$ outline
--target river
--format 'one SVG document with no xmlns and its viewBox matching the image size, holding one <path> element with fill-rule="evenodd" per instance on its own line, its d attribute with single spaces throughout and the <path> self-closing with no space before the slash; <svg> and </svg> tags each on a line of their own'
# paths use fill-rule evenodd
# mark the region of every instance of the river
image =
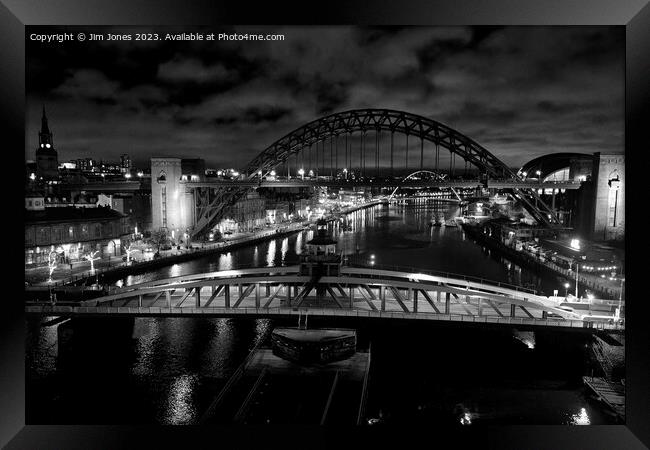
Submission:
<svg viewBox="0 0 650 450">
<path fill-rule="evenodd" d="M 26 423 L 194 424 L 256 342 L 268 343 L 271 330 L 278 325 L 295 325 L 293 320 L 192 318 L 82 319 L 44 326 L 48 318 L 27 320 L 26 365 Z M 525 334 L 506 328 L 496 330 L 463 326 L 446 326 L 434 323 L 347 321 L 342 325 L 358 329 L 359 348 L 365 350 L 372 344 L 372 363 L 369 380 L 366 419 L 377 418 L 389 423 L 510 424 L 611 424 L 616 420 L 582 388 L 581 376 L 589 372 L 588 335 L 571 331 L 548 330 Z M 351 213 L 342 221 L 329 224 L 343 254 L 379 265 L 411 266 L 468 275 L 519 285 L 533 286 L 548 295 L 561 286 L 561 280 L 521 268 L 466 238 L 459 227 L 429 227 L 433 217 L 451 218 L 458 214 L 458 207 L 446 203 L 412 202 L 402 205 L 381 205 Z M 128 284 L 187 274 L 252 266 L 259 267 L 294 264 L 313 231 L 305 231 L 256 245 L 177 264 L 110 282 Z M 339 321 L 310 319 L 310 326 L 342 326 Z M 75 329 L 69 340 L 68 328 Z"/>
</svg>

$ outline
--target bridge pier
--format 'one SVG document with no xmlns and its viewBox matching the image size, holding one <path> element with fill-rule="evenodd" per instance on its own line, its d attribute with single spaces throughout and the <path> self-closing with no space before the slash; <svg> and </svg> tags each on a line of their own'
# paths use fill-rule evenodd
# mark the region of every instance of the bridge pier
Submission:
<svg viewBox="0 0 650 450">
<path fill-rule="evenodd" d="M 195 302 L 196 308 L 200 308 L 200 295 L 201 287 L 197 287 L 195 290 Z"/>
<path fill-rule="evenodd" d="M 418 292 L 416 289 L 413 293 L 413 312 L 416 313 L 418 312 Z M 409 293 L 411 290 L 413 289 L 409 289 Z"/>
<path fill-rule="evenodd" d="M 515 311 L 516 305 L 512 304 L 510 306 L 510 317 L 515 317 Z"/>
<path fill-rule="evenodd" d="M 477 303 L 478 309 L 478 316 L 482 316 L 482 300 L 480 297 L 478 300 L 478 305 Z"/>
<path fill-rule="evenodd" d="M 171 309 L 171 292 L 168 290 L 166 290 L 165 293 L 167 303 L 167 307 Z"/>
<path fill-rule="evenodd" d="M 451 293 L 447 292 L 445 294 L 445 314 L 450 314 L 450 294 Z"/>
<path fill-rule="evenodd" d="M 226 284 L 225 286 L 224 284 L 225 305 L 226 308 L 230 308 L 230 285 Z"/>
<path fill-rule="evenodd" d="M 351 284 L 349 287 L 349 304 L 350 308 L 353 308 L 354 296 L 354 288 Z"/>
</svg>

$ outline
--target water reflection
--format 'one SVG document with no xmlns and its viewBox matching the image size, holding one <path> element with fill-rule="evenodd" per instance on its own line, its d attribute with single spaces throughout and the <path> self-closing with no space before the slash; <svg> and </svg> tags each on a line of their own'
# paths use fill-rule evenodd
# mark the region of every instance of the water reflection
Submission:
<svg viewBox="0 0 650 450">
<path fill-rule="evenodd" d="M 591 422 L 589 417 L 585 408 L 581 408 L 580 412 L 572 415 L 570 420 L 569 423 L 571 425 L 590 425 Z"/>
<path fill-rule="evenodd" d="M 268 246 L 266 262 L 267 262 L 267 267 L 273 267 L 274 265 L 276 250 L 276 240 L 273 240 L 269 242 Z"/>
<path fill-rule="evenodd" d="M 305 233 L 299 233 L 296 238 L 295 246 L 295 250 L 296 255 L 300 255 L 302 252 L 303 238 L 303 234 Z"/>
<path fill-rule="evenodd" d="M 176 277 L 181 275 L 181 266 L 178 264 L 173 264 L 170 269 L 170 277 Z"/>
<path fill-rule="evenodd" d="M 232 254 L 233 253 L 229 252 L 225 254 L 221 254 L 219 260 L 219 270 L 229 270 L 233 268 L 233 259 Z"/>
<path fill-rule="evenodd" d="M 289 249 L 288 239 L 289 238 L 285 237 L 282 242 L 281 253 L 281 260 L 284 264 L 286 255 Z"/>
<path fill-rule="evenodd" d="M 195 419 L 196 411 L 192 396 L 197 383 L 197 379 L 196 375 L 185 374 L 178 377 L 172 383 L 168 396 L 168 401 L 164 413 L 164 418 L 163 423 L 167 424 L 176 425 L 189 424 Z"/>
</svg>

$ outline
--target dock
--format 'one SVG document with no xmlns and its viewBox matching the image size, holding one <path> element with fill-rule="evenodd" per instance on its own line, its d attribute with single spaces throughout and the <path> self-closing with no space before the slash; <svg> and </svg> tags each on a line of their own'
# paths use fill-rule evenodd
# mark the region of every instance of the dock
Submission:
<svg viewBox="0 0 650 450">
<path fill-rule="evenodd" d="M 239 424 L 252 425 L 275 424 L 334 425 L 355 425 L 363 414 L 365 403 L 369 353 L 359 352 L 347 359 L 326 364 L 302 365 L 278 357 L 268 348 L 257 348 L 252 351 L 240 370 L 231 377 L 201 422 L 209 424 Z"/>
<path fill-rule="evenodd" d="M 624 421 L 625 419 L 625 393 L 624 386 L 619 383 L 611 383 L 604 378 L 598 377 L 583 376 L 583 382 L 597 395 Z"/>
</svg>

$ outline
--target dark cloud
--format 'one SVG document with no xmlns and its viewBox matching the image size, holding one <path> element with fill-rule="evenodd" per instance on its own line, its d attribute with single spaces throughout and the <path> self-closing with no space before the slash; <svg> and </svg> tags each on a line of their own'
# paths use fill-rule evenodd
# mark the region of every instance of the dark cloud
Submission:
<svg viewBox="0 0 650 450">
<path fill-rule="evenodd" d="M 516 166 L 543 153 L 566 152 L 623 151 L 624 31 L 619 27 L 334 27 L 248 27 L 213 29 L 95 27 L 29 27 L 28 32 L 156 32 L 160 34 L 196 31 L 202 32 L 279 33 L 286 36 L 284 41 L 142 42 L 114 42 L 47 44 L 27 41 L 27 102 L 26 159 L 34 158 L 42 104 L 46 104 L 61 161 L 89 155 L 112 160 L 127 151 L 140 165 L 153 155 L 164 154 L 206 158 L 208 165 L 242 166 L 277 139 L 317 117 L 343 110 L 368 107 L 400 109 L 433 118 L 471 137 L 507 163 Z"/>
</svg>

